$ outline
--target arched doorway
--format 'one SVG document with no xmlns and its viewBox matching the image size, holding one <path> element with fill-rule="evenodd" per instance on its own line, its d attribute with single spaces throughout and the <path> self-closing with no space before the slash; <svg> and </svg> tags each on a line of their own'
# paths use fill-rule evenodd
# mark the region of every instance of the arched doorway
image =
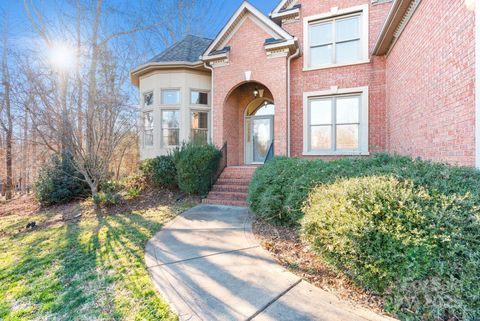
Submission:
<svg viewBox="0 0 480 321">
<path fill-rule="evenodd" d="M 265 160 L 265 149 L 269 148 L 274 136 L 273 131 L 273 122 L 275 110 L 274 102 L 274 98 L 270 90 L 260 82 L 243 82 L 230 90 L 225 99 L 222 110 L 222 121 L 221 128 L 223 141 L 217 143 L 218 147 L 227 142 L 227 160 L 228 166 L 234 166 L 254 164 L 262 164 Z"/>
<path fill-rule="evenodd" d="M 245 127 L 244 131 L 245 135 L 244 140 L 245 151 L 244 152 L 246 164 L 260 164 L 264 163 L 269 150 L 273 143 L 274 135 L 274 123 L 275 107 L 272 99 L 264 98 L 258 98 L 249 103 L 245 111 L 244 121 Z"/>
</svg>

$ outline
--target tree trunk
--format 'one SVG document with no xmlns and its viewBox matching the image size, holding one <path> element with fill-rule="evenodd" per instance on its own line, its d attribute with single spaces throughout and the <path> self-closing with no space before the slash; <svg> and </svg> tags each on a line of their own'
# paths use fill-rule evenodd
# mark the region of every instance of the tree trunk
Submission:
<svg viewBox="0 0 480 321">
<path fill-rule="evenodd" d="M 7 32 L 5 29 L 4 40 L 4 46 L 2 64 L 3 83 L 4 89 L 4 104 L 7 122 L 7 124 L 2 123 L 2 126 L 6 132 L 6 155 L 5 159 L 6 171 L 5 194 L 6 199 L 8 200 L 12 198 L 12 181 L 13 177 L 12 168 L 12 149 L 13 127 L 13 123 L 11 110 L 10 93 L 10 82 L 8 66 L 7 47 Z"/>
</svg>

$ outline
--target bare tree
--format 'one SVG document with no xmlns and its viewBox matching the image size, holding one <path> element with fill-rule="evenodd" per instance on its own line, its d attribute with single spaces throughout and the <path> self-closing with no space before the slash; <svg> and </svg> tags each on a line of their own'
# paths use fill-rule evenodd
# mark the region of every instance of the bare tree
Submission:
<svg viewBox="0 0 480 321">
<path fill-rule="evenodd" d="M 6 177 L 5 186 L 5 198 L 8 200 L 12 198 L 12 188 L 13 184 L 12 163 L 13 123 L 13 117 L 11 107 L 11 87 L 8 61 L 7 28 L 4 29 L 2 64 L 2 75 L 3 97 L 0 112 L 3 112 L 4 117 L 0 117 L 0 125 L 5 132 L 5 150 L 6 148 L 5 157 Z"/>
</svg>

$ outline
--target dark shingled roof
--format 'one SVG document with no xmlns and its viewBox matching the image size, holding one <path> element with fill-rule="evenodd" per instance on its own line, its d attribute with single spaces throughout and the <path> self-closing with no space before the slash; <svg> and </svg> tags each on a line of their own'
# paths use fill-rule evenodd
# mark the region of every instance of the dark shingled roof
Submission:
<svg viewBox="0 0 480 321">
<path fill-rule="evenodd" d="M 196 36 L 192 35 L 188 35 L 181 40 L 165 50 L 150 60 L 149 62 L 155 62 L 159 63 L 166 62 L 195 62 L 199 61 L 199 57 L 204 53 L 213 40 L 211 39 Z"/>
</svg>

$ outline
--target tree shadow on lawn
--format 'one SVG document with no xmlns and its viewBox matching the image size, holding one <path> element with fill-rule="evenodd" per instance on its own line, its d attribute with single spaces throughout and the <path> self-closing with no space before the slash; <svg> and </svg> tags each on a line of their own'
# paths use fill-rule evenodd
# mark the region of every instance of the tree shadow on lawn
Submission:
<svg viewBox="0 0 480 321">
<path fill-rule="evenodd" d="M 10 254 L 19 258 L 0 270 L 1 291 L 0 300 L 7 303 L 0 307 L 0 318 L 16 318 L 29 319 L 46 318 L 50 320 L 91 320 L 105 319 L 114 320 L 139 318 L 147 320 L 174 319 L 167 305 L 158 297 L 149 281 L 149 276 L 143 261 L 144 246 L 149 237 L 161 228 L 165 215 L 152 219 L 147 219 L 136 212 L 109 216 L 96 215 L 82 221 L 70 222 L 64 225 L 18 235 L 8 240 L 14 249 Z"/>
</svg>

